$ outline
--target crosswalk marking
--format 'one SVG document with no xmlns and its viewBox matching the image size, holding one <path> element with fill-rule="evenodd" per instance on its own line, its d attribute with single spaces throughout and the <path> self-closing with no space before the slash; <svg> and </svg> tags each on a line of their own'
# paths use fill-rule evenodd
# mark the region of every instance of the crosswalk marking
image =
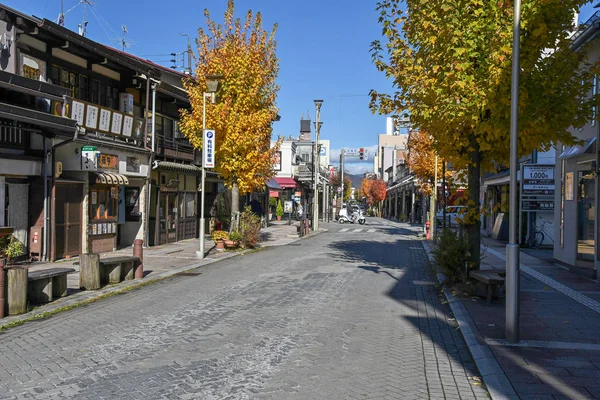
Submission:
<svg viewBox="0 0 600 400">
<path fill-rule="evenodd" d="M 369 233 L 373 233 L 377 232 L 377 229 L 371 229 L 361 228 L 355 229 L 347 228 L 343 228 L 339 230 L 338 233 L 358 233 L 362 232 Z"/>
</svg>

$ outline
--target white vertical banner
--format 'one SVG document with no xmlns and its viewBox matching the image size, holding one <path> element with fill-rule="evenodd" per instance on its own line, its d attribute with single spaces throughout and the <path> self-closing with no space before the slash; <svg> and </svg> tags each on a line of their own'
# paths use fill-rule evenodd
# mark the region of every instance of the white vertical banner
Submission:
<svg viewBox="0 0 600 400">
<path fill-rule="evenodd" d="M 215 130 L 206 129 L 203 133 L 203 168 L 215 168 Z"/>
</svg>

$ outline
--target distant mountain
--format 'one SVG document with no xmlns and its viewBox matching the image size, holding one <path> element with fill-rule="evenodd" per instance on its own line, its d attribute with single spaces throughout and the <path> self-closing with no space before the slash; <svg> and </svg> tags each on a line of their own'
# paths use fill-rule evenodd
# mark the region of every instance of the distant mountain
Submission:
<svg viewBox="0 0 600 400">
<path fill-rule="evenodd" d="M 352 183 L 352 187 L 353 187 L 357 189 L 361 188 L 362 184 L 363 176 L 363 174 L 357 175 L 350 174 L 346 174 L 350 179 Z"/>
</svg>

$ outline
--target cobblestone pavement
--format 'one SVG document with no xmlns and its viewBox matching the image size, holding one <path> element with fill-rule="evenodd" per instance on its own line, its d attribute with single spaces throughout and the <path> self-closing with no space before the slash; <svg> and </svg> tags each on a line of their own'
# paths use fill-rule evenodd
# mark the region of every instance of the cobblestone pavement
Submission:
<svg viewBox="0 0 600 400">
<path fill-rule="evenodd" d="M 353 238 L 327 233 L 286 246 L 268 249 L 201 268 L 196 276 L 182 275 L 42 320 L 11 329 L 0 335 L 0 398 L 141 399 L 408 399 L 416 398 L 447 399 L 488 398 L 462 337 L 427 272 L 426 255 L 415 235 L 408 230 L 382 224 L 377 233 Z"/>
</svg>

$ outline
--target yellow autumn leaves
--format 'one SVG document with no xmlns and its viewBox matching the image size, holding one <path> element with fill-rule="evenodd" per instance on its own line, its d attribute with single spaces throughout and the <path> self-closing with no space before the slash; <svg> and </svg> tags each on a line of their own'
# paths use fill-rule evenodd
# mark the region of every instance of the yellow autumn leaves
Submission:
<svg viewBox="0 0 600 400">
<path fill-rule="evenodd" d="M 275 26 L 269 33 L 262 28 L 262 14 L 248 11 L 244 20 L 234 18 L 234 0 L 229 0 L 223 24 L 218 24 L 211 19 L 209 11 L 205 10 L 207 30 L 198 29 L 198 59 L 195 71 L 195 77 L 186 81 L 185 86 L 190 95 L 191 111 L 182 110 L 180 128 L 196 148 L 202 149 L 202 130 L 203 94 L 206 90 L 206 74 L 223 74 L 220 91 L 216 94 L 217 101 L 214 105 L 207 101 L 206 114 L 206 126 L 216 131 L 216 169 L 230 189 L 235 183 L 242 194 L 262 187 L 266 181 L 276 173 L 272 169 L 272 158 L 277 148 L 270 148 L 272 125 L 277 115 L 276 97 L 279 88 L 275 81 L 279 70 L 279 61 L 276 55 Z"/>
</svg>

